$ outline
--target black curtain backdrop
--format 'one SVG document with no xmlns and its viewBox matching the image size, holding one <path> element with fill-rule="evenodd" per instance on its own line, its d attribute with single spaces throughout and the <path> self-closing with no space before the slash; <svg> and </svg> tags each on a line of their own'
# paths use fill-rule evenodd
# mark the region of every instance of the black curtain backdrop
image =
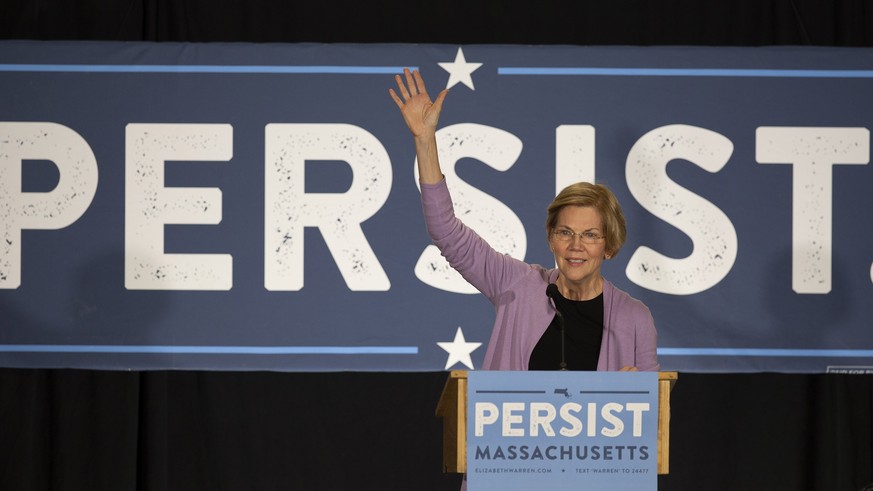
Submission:
<svg viewBox="0 0 873 491">
<path fill-rule="evenodd" d="M 457 490 L 460 478 L 441 473 L 441 422 L 433 416 L 446 373 L 397 373 L 131 372 L 0 368 L 0 491 L 79 490 Z M 445 0 L 441 2 L 324 0 L 306 2 L 289 0 L 0 0 L 0 39 L 153 41 L 160 42 L 265 42 L 759 46 L 766 45 L 873 46 L 873 2 L 866 0 L 581 0 L 526 2 L 471 0 Z M 681 374 L 673 394 L 671 474 L 658 477 L 661 491 L 738 490 L 793 490 L 856 491 L 873 482 L 873 376 L 810 374 Z"/>
<path fill-rule="evenodd" d="M 446 373 L 360 373 L 132 372 L 0 369 L 0 439 L 0 490 L 373 490 L 458 490 L 459 476 L 441 473 L 441 422 L 433 416 Z M 846 375 L 726 374 L 681 374 L 672 396 L 671 474 L 659 477 L 660 491 L 812 490 L 856 491 L 873 481 L 873 377 Z"/>
<path fill-rule="evenodd" d="M 742 46 L 771 45 L 873 46 L 873 4 L 868 0 L 552 0 L 521 1 L 501 0 L 443 0 L 436 2 L 385 0 L 373 2 L 354 0 L 5 0 L 0 3 L 0 37 L 7 39 L 53 39 L 202 42 L 267 42 L 509 44 L 645 45 L 725 45 Z"/>
</svg>

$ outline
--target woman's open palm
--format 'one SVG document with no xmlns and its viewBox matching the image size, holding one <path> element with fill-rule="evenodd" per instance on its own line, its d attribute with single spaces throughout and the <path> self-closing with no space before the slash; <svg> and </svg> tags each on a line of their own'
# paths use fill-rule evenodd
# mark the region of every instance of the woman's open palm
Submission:
<svg viewBox="0 0 873 491">
<path fill-rule="evenodd" d="M 389 89 L 389 94 L 400 109 L 403 117 L 414 137 L 419 137 L 435 133 L 444 99 L 448 92 L 447 89 L 440 92 L 435 101 L 432 101 L 427 93 L 424 82 L 418 70 L 411 71 L 404 68 L 404 78 L 396 74 L 395 79 L 400 95 L 393 89 Z"/>
</svg>

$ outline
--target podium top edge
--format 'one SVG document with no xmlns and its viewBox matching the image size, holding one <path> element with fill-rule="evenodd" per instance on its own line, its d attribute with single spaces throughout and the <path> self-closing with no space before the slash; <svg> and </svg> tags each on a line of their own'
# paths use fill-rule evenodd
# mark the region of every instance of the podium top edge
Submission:
<svg viewBox="0 0 873 491">
<path fill-rule="evenodd" d="M 663 372 L 659 372 L 659 380 L 672 380 L 674 381 L 678 379 L 678 372 L 673 371 L 671 372 L 667 372 L 661 371 Z"/>
<path fill-rule="evenodd" d="M 678 379 L 678 372 L 674 371 L 662 371 L 658 372 L 659 376 L 659 380 L 669 380 L 674 381 Z M 466 379 L 468 375 L 468 370 L 453 370 L 449 372 L 449 377 L 455 379 Z"/>
</svg>

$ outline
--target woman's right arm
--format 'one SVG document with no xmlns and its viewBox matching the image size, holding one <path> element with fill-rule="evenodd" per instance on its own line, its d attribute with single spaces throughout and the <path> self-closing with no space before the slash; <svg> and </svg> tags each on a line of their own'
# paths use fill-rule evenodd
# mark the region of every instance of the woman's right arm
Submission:
<svg viewBox="0 0 873 491">
<path fill-rule="evenodd" d="M 445 184 L 439 162 L 436 141 L 436 129 L 443 102 L 448 91 L 444 90 L 439 93 L 435 101 L 431 102 L 420 73 L 404 69 L 404 76 L 395 76 L 398 92 L 390 88 L 389 93 L 399 108 L 404 119 L 414 138 L 424 207 L 425 220 L 429 233 L 435 244 L 454 269 L 463 275 L 465 279 L 492 300 L 518 272 L 526 269 L 526 265 L 496 251 L 474 232 L 463 224 L 454 214 L 452 202 Z"/>
</svg>

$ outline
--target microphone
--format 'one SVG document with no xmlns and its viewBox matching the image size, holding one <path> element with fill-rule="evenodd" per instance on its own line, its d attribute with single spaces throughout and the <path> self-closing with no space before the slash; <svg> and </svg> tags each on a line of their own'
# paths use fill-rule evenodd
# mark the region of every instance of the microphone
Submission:
<svg viewBox="0 0 873 491">
<path fill-rule="evenodd" d="M 555 297 L 555 296 L 559 294 L 559 291 L 557 285 L 553 283 L 549 283 L 546 289 L 546 293 L 547 297 L 548 297 L 554 301 Z"/>
<path fill-rule="evenodd" d="M 552 300 L 552 303 L 555 309 L 556 315 L 561 333 L 561 357 L 559 367 L 559 371 L 568 371 L 567 366 L 565 352 L 565 345 L 566 339 L 564 320 L 562 314 L 557 308 L 555 301 L 556 297 L 559 293 L 557 285 L 551 282 L 547 287 L 546 292 L 547 297 Z"/>
</svg>

